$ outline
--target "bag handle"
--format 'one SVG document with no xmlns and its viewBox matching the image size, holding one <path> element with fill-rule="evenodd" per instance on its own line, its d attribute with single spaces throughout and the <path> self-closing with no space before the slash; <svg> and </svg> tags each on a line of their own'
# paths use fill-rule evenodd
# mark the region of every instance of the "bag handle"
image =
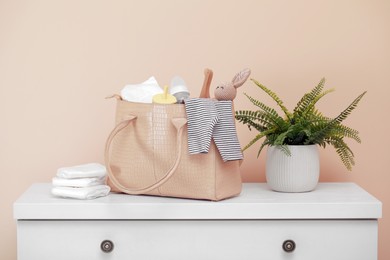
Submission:
<svg viewBox="0 0 390 260">
<path fill-rule="evenodd" d="M 117 124 L 110 134 L 107 140 L 105 150 L 105 161 L 109 177 L 113 184 L 122 192 L 134 195 L 146 193 L 159 187 L 163 184 L 170 179 L 177 168 L 181 159 L 182 153 L 182 139 L 183 127 L 187 122 L 187 118 L 172 118 L 171 120 L 177 131 L 177 138 L 176 142 L 177 152 L 175 160 L 173 165 L 160 180 L 156 181 L 155 183 L 145 187 L 141 188 L 130 189 L 120 184 L 117 180 L 112 172 L 110 165 L 110 150 L 111 144 L 116 135 L 129 125 L 132 121 L 136 119 L 137 117 L 133 115 L 129 115 L 123 120 Z"/>
</svg>

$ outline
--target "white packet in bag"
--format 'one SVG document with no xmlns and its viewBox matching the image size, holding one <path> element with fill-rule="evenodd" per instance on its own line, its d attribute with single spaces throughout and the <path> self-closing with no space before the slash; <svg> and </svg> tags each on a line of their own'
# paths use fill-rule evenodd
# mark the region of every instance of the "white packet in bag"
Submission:
<svg viewBox="0 0 390 260">
<path fill-rule="evenodd" d="M 152 99 L 154 95 L 163 93 L 163 89 L 160 87 L 158 83 L 154 77 L 150 77 L 149 79 L 142 83 L 138 84 L 129 84 L 124 87 L 121 91 L 121 95 L 122 99 L 128 101 L 132 102 L 145 103 L 152 103 Z"/>
</svg>

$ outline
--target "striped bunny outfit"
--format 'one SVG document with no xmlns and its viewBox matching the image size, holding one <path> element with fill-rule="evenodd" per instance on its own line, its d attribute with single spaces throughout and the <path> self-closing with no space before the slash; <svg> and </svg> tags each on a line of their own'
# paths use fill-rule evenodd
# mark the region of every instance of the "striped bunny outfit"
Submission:
<svg viewBox="0 0 390 260">
<path fill-rule="evenodd" d="M 242 160 L 243 156 L 241 150 L 236 131 L 232 107 L 232 101 L 219 101 L 206 98 L 192 98 L 185 101 L 188 124 L 188 143 L 189 153 L 192 154 L 207 153 L 209 150 L 212 137 L 214 141 L 223 160 L 223 161 Z"/>
</svg>

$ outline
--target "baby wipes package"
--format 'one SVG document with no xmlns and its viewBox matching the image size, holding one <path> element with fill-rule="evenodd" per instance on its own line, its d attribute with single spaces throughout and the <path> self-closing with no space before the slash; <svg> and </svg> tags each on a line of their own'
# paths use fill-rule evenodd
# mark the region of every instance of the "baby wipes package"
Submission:
<svg viewBox="0 0 390 260">
<path fill-rule="evenodd" d="M 142 83 L 136 84 L 129 84 L 127 85 L 122 89 L 121 94 L 122 99 L 128 101 L 132 102 L 147 103 L 152 103 L 153 97 L 154 96 L 158 94 L 162 94 L 163 90 L 159 85 L 156 79 L 153 76 L 149 78 L 149 79 Z"/>
</svg>

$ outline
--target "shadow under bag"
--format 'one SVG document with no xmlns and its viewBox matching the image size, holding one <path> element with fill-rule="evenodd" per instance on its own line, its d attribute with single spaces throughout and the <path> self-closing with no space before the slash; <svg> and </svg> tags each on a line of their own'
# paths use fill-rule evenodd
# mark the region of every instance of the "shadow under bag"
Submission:
<svg viewBox="0 0 390 260">
<path fill-rule="evenodd" d="M 240 161 L 236 160 L 224 162 L 213 141 L 210 146 L 209 153 L 190 155 L 188 151 L 188 143 L 187 118 L 184 104 L 174 104 L 166 105 L 158 104 L 136 103 L 123 100 L 117 95 L 116 125 L 110 134 L 106 142 L 105 157 L 106 167 L 109 175 L 108 183 L 114 191 L 135 195 L 140 194 L 197 199 L 203 199 L 216 201 L 235 196 L 240 194 L 242 183 L 239 169 Z"/>
</svg>

